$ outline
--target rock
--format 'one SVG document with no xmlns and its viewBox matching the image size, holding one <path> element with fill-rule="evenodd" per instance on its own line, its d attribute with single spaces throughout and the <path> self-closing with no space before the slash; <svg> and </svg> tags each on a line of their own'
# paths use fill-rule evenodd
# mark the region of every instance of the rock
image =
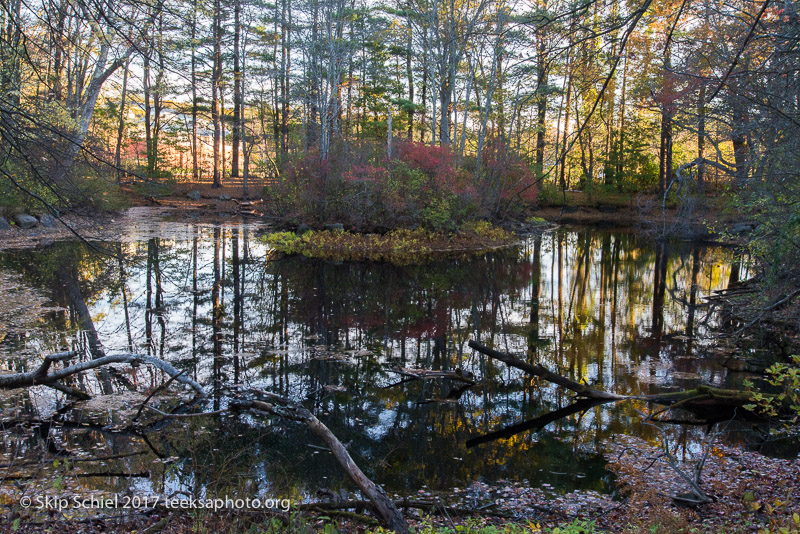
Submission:
<svg viewBox="0 0 800 534">
<path fill-rule="evenodd" d="M 39 223 L 43 226 L 47 228 L 55 228 L 58 226 L 58 222 L 56 218 L 49 214 L 44 214 L 39 219 Z"/>
<path fill-rule="evenodd" d="M 754 229 L 753 225 L 749 223 L 741 223 L 734 225 L 731 229 L 732 234 L 742 234 L 750 232 Z"/>
<path fill-rule="evenodd" d="M 202 196 L 201 192 L 196 190 L 191 190 L 187 195 L 188 198 L 192 200 L 199 200 Z"/>
<path fill-rule="evenodd" d="M 333 231 L 344 231 L 344 227 L 343 224 L 339 223 L 331 223 L 325 225 L 326 230 Z"/>
<path fill-rule="evenodd" d="M 1 217 L 0 218 L 0 231 L 5 230 L 11 230 L 11 226 L 5 218 Z"/>
<path fill-rule="evenodd" d="M 222 201 L 228 201 L 233 200 L 231 199 L 233 198 L 228 195 L 223 194 L 219 196 L 219 200 Z"/>
<path fill-rule="evenodd" d="M 311 227 L 304 223 L 302 223 L 297 227 L 296 232 L 298 235 L 302 235 L 310 231 L 311 231 Z"/>
<path fill-rule="evenodd" d="M 36 227 L 40 222 L 34 217 L 26 214 L 20 214 L 13 217 L 13 219 L 16 225 L 23 229 L 28 229 Z"/>
</svg>

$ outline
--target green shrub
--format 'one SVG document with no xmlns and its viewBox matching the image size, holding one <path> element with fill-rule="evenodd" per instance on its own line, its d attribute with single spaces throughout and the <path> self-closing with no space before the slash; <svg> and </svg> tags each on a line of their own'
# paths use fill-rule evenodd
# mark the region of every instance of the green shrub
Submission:
<svg viewBox="0 0 800 534">
<path fill-rule="evenodd" d="M 785 416 L 787 426 L 794 425 L 800 422 L 800 356 L 796 355 L 791 357 L 793 364 L 781 363 L 776 363 L 766 369 L 766 382 L 778 391 L 769 393 L 753 390 L 753 384 L 749 381 L 745 384 L 752 392 L 753 403 L 745 406 L 745 408 L 756 411 L 768 417 L 774 417 Z"/>
<path fill-rule="evenodd" d="M 541 187 L 538 193 L 538 203 L 542 206 L 548 207 L 549 206 L 560 206 L 565 204 L 565 196 L 561 190 L 559 189 L 557 185 L 549 183 L 544 183 Z"/>
</svg>

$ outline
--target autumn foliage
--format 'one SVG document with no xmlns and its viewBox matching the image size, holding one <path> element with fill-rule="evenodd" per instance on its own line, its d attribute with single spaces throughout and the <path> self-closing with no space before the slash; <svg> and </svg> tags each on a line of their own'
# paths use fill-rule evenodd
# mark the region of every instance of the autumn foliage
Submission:
<svg viewBox="0 0 800 534">
<path fill-rule="evenodd" d="M 391 159 L 385 153 L 385 147 L 373 146 L 370 154 L 349 152 L 340 147 L 323 160 L 313 150 L 290 160 L 283 167 L 278 183 L 266 191 L 274 202 L 277 216 L 289 225 L 305 223 L 317 227 L 330 223 L 342 223 L 346 228 L 359 231 L 385 231 L 398 228 L 423 228 L 439 231 L 454 231 L 469 221 L 490 218 L 499 213 L 499 206 L 514 202 L 535 200 L 536 188 L 528 187 L 534 178 L 526 164 L 517 157 L 495 148 L 486 150 L 480 172 L 476 175 L 474 167 L 457 166 L 455 156 L 449 148 L 408 141 L 396 143 Z M 515 195 L 518 190 L 524 190 L 523 195 Z"/>
</svg>

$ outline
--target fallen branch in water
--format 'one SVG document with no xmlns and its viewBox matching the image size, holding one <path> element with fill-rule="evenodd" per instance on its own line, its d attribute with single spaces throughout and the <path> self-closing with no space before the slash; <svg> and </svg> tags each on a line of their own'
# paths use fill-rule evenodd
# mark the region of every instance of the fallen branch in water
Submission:
<svg viewBox="0 0 800 534">
<path fill-rule="evenodd" d="M 582 399 L 572 405 L 530 421 L 508 427 L 473 439 L 467 442 L 468 447 L 510 435 L 528 428 L 539 428 L 561 416 L 565 416 L 595 405 L 626 400 L 638 400 L 668 406 L 649 415 L 642 414 L 645 423 L 663 434 L 662 446 L 664 452 L 657 458 L 665 458 L 668 464 L 690 488 L 690 493 L 677 495 L 672 498 L 677 502 L 693 506 L 710 503 L 714 501 L 700 486 L 701 471 L 713 444 L 713 437 L 709 441 L 703 456 L 695 466 L 691 475 L 684 470 L 670 450 L 667 434 L 659 426 L 652 423 L 658 415 L 669 409 L 680 408 L 696 412 L 702 409 L 721 409 L 732 410 L 731 418 L 736 415 L 736 409 L 752 401 L 752 394 L 748 391 L 729 390 L 700 385 L 691 390 L 651 395 L 618 395 L 599 390 L 554 373 L 539 365 L 533 365 L 470 340 L 469 346 L 481 353 L 573 391 Z"/>
<path fill-rule="evenodd" d="M 90 398 L 87 393 L 62 385 L 59 381 L 78 373 L 116 363 L 127 363 L 133 365 L 145 363 L 164 371 L 175 380 L 190 387 L 203 397 L 207 396 L 203 387 L 195 381 L 181 374 L 177 369 L 167 362 L 158 358 L 141 354 L 124 354 L 110 355 L 95 359 L 84 361 L 49 373 L 50 368 L 54 362 L 64 361 L 76 356 L 76 352 L 66 352 L 46 356 L 39 368 L 31 372 L 0 375 L 0 389 L 14 389 L 39 385 L 45 385 L 75 396 Z"/>
<path fill-rule="evenodd" d="M 752 394 L 748 391 L 725 389 L 702 385 L 690 390 L 646 395 L 621 395 L 599 390 L 554 373 L 539 364 L 530 364 L 511 355 L 499 352 L 470 339 L 469 346 L 479 352 L 497 360 L 575 392 L 579 397 L 607 402 L 633 400 L 648 402 L 674 408 L 678 407 L 699 414 L 707 415 L 712 414 L 716 420 L 724 420 L 730 418 L 730 411 L 752 402 Z M 713 413 L 724 409 L 725 413 Z"/>
<path fill-rule="evenodd" d="M 281 396 L 256 389 L 255 394 L 265 400 L 254 400 L 238 401 L 231 406 L 240 409 L 250 409 L 305 423 L 311 430 L 325 441 L 337 461 L 375 508 L 381 517 L 385 526 L 399 534 L 404 534 L 408 532 L 408 525 L 403 515 L 381 487 L 369 479 L 356 464 L 343 444 L 310 410 Z"/>
<path fill-rule="evenodd" d="M 367 477 L 354 461 L 341 441 L 311 411 L 299 404 L 279 395 L 261 390 L 251 390 L 259 400 L 238 399 L 232 400 L 228 408 L 209 412 L 175 415 L 166 413 L 149 406 L 150 410 L 158 413 L 166 418 L 211 416 L 233 411 L 250 410 L 304 423 L 328 445 L 328 450 L 377 511 L 385 526 L 399 534 L 408 533 L 408 526 L 404 517 L 382 488 Z"/>
<path fill-rule="evenodd" d="M 125 363 L 133 365 L 147 364 L 162 370 L 171 377 L 168 382 L 151 393 L 140 406 L 134 420 L 138 419 L 145 407 L 167 419 L 171 418 L 216 415 L 226 412 L 247 409 L 305 423 L 310 429 L 325 441 L 336 460 L 369 500 L 380 516 L 385 526 L 399 534 L 407 534 L 408 526 L 405 518 L 381 487 L 370 480 L 356 464 L 343 444 L 310 410 L 281 396 L 260 390 L 252 390 L 259 400 L 246 400 L 232 399 L 229 408 L 209 413 L 193 414 L 168 414 L 146 404 L 157 392 L 167 387 L 174 381 L 190 386 L 203 398 L 208 397 L 203 387 L 167 362 L 155 357 L 139 354 L 125 354 L 109 355 L 81 362 L 54 371 L 50 369 L 55 362 L 67 361 L 79 354 L 75 352 L 65 352 L 46 356 L 38 368 L 29 372 L 0 375 L 0 389 L 14 389 L 40 385 L 48 386 L 81 398 L 91 398 L 85 392 L 62 385 L 60 381 L 73 375 L 115 363 Z M 136 474 L 121 473 L 111 473 L 116 476 L 140 476 Z M 101 476 L 105 474 L 81 474 L 86 477 Z"/>
<path fill-rule="evenodd" d="M 538 364 L 530 364 L 511 355 L 497 351 L 471 340 L 469 342 L 470 347 L 485 355 L 503 362 L 511 366 L 571 390 L 583 397 L 600 400 L 622 400 L 629 397 L 610 393 L 590 387 L 557 374 L 550 371 L 543 366 Z"/>
</svg>

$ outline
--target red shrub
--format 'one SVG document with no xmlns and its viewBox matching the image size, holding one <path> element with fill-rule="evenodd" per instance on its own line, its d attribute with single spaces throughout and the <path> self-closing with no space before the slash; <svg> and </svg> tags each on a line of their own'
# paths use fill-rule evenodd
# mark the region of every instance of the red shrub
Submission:
<svg viewBox="0 0 800 534">
<path fill-rule="evenodd" d="M 515 152 L 509 148 L 499 139 L 493 139 L 487 144 L 482 153 L 484 186 L 498 191 L 500 199 L 508 201 L 518 198 L 527 202 L 535 203 L 538 195 L 538 188 L 535 175 L 528 164 Z"/>
<path fill-rule="evenodd" d="M 456 172 L 454 165 L 454 156 L 448 147 L 434 146 L 422 143 L 410 141 L 401 143 L 398 148 L 398 158 L 405 163 L 411 168 L 421 170 L 430 176 L 444 180 L 455 178 Z"/>
</svg>

